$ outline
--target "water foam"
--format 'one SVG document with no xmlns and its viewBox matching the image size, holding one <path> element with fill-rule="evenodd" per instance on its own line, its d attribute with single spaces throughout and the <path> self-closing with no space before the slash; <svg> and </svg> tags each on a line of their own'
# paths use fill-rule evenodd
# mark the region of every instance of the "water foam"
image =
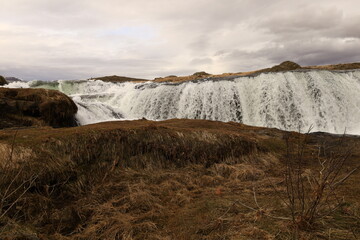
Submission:
<svg viewBox="0 0 360 240">
<path fill-rule="evenodd" d="M 83 81 L 62 81 L 48 82 L 34 81 L 26 83 L 20 82 L 11 83 L 6 87 L 25 87 L 44 88 L 60 90 L 71 97 L 77 105 L 79 110 L 76 116 L 81 125 L 104 121 L 138 119 L 162 120 L 176 118 L 205 119 L 223 121 L 235 121 L 250 125 L 279 128 L 284 130 L 305 131 L 312 125 L 314 131 L 321 131 L 340 134 L 346 132 L 352 134 L 360 134 L 360 70 L 342 71 L 329 71 L 309 70 L 307 71 L 295 71 L 275 73 L 264 73 L 256 76 L 221 79 L 214 81 L 208 80 L 173 84 L 148 82 L 144 83 L 110 83 L 97 80 Z"/>
</svg>

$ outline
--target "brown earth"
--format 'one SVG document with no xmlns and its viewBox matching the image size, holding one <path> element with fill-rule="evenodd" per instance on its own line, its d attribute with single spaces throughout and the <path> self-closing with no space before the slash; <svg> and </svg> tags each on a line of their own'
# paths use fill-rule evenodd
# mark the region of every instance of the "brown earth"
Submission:
<svg viewBox="0 0 360 240">
<path fill-rule="evenodd" d="M 274 129 L 252 127 L 237 123 L 226 123 L 202 120 L 170 120 L 159 122 L 140 120 L 102 123 L 72 128 L 55 129 L 47 127 L 20 129 L 5 129 L 0 131 L 0 159 L 2 174 L 0 178 L 0 239 L 205 239 L 295 239 L 292 222 L 287 219 L 291 213 L 282 200 L 286 195 L 286 184 L 284 177 L 286 163 L 293 160 L 286 152 L 298 152 L 302 142 L 306 143 L 303 166 L 304 177 L 322 174 L 320 163 L 329 155 L 336 156 L 343 153 L 347 147 L 359 145 L 360 138 L 348 136 L 342 137 L 321 133 L 306 135 Z M 360 190 L 358 186 L 360 174 L 357 170 L 337 191 L 335 199 L 342 202 L 333 211 L 320 218 L 309 228 L 299 230 L 298 239 L 357 239 L 360 234 Z M 360 160 L 360 148 L 355 148 L 343 169 L 344 173 L 356 168 Z M 334 202 L 328 199 L 326 208 L 332 209 Z"/>
<path fill-rule="evenodd" d="M 1 111 L 0 120 L 0 129 L 9 127 L 30 126 L 41 126 L 64 127 L 76 126 L 76 122 L 74 116 L 77 111 L 77 107 L 73 101 L 67 96 L 59 91 L 42 89 L 14 89 L 0 88 L 0 107 Z"/>
</svg>

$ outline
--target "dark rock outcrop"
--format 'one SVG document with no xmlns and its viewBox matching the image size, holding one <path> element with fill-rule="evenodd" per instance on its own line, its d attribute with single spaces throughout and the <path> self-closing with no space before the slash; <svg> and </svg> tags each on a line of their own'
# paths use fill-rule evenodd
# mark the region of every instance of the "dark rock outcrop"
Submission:
<svg viewBox="0 0 360 240">
<path fill-rule="evenodd" d="M 0 86 L 8 84 L 7 83 L 7 82 L 4 77 L 0 75 Z"/>
<path fill-rule="evenodd" d="M 67 96 L 59 91 L 42 89 L 16 89 L 0 88 L 0 129 L 9 127 L 32 126 L 72 127 L 77 125 L 74 116 L 77 111 L 77 107 L 73 101 Z"/>
</svg>

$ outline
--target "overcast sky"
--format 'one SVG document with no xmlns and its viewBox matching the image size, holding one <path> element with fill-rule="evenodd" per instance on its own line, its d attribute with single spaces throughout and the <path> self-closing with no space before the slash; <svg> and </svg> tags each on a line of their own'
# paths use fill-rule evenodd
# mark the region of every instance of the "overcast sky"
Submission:
<svg viewBox="0 0 360 240">
<path fill-rule="evenodd" d="M 247 71 L 271 66 L 289 59 L 303 65 L 313 65 L 352 62 L 360 62 L 360 0 L 222 0 L 63 0 L 0 0 L 0 75 L 13 76 L 28 80 L 80 79 L 108 75 L 118 75 L 151 79 L 155 77 L 170 75 L 188 75 L 198 71 L 217 73 Z"/>
</svg>

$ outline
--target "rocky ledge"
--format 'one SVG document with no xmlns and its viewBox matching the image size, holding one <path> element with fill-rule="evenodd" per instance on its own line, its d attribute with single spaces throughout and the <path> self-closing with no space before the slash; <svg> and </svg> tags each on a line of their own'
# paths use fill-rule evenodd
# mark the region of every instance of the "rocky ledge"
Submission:
<svg viewBox="0 0 360 240">
<path fill-rule="evenodd" d="M 59 91 L 42 89 L 14 89 L 0 88 L 0 129 L 12 127 L 33 126 L 69 127 L 77 125 L 74 115 L 77 113 L 77 107 L 73 101 L 67 96 Z"/>
</svg>

